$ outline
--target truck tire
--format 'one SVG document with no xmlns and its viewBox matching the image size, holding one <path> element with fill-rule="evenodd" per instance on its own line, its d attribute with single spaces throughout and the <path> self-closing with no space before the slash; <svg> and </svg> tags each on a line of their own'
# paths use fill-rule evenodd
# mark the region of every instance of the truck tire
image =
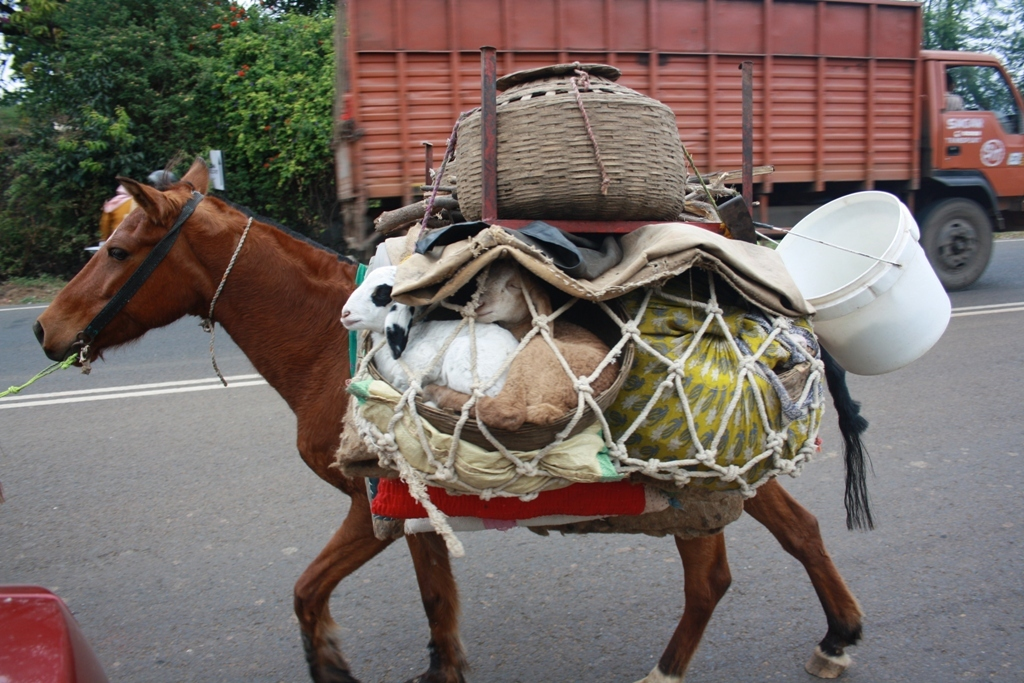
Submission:
<svg viewBox="0 0 1024 683">
<path fill-rule="evenodd" d="M 932 266 L 944 288 L 948 291 L 964 289 L 979 279 L 985 270 L 991 257 L 993 233 L 991 221 L 984 209 L 974 201 L 962 198 L 952 198 L 934 204 L 924 212 L 920 227 L 922 235 L 921 244 Z"/>
</svg>

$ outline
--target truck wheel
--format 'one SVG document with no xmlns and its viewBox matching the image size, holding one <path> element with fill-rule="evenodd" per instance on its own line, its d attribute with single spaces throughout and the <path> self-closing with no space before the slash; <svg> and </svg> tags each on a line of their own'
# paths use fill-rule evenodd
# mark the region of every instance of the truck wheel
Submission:
<svg viewBox="0 0 1024 683">
<path fill-rule="evenodd" d="M 983 208 L 974 201 L 961 198 L 943 200 L 929 208 L 925 213 L 920 227 L 922 233 L 921 244 L 944 289 L 951 291 L 967 288 L 981 277 L 991 258 L 993 233 L 991 222 Z"/>
</svg>

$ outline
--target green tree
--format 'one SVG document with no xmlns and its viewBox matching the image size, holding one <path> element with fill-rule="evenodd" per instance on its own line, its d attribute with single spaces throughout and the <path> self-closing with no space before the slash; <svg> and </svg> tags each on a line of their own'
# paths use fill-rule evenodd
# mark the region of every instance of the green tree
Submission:
<svg viewBox="0 0 1024 683">
<path fill-rule="evenodd" d="M 1024 0 L 992 0 L 993 4 L 985 22 L 979 28 L 979 42 L 982 49 L 1000 56 L 1019 87 L 1024 84 Z"/>
<path fill-rule="evenodd" d="M 334 9 L 334 0 L 262 0 L 260 4 L 264 7 L 271 11 L 284 13 L 285 12 L 308 15 L 316 15 L 325 16 L 330 14 Z"/>
<path fill-rule="evenodd" d="M 925 0 L 924 11 L 924 28 L 923 45 L 926 49 L 945 50 L 965 50 L 970 43 L 975 29 L 972 19 L 979 0 Z"/>
<path fill-rule="evenodd" d="M 5 39 L 4 49 L 24 87 L 5 94 L 0 171 L 0 278 L 41 273 L 73 275 L 85 260 L 82 247 L 95 242 L 101 203 L 113 193 L 118 175 L 140 178 L 176 159 L 178 172 L 211 147 L 224 150 L 229 198 L 312 235 L 322 235 L 332 224 L 334 198 L 329 141 L 333 55 L 330 37 L 333 21 L 324 11 L 308 16 L 246 8 L 226 0 L 190 0 L 176 4 L 151 0 L 27 0 L 17 5 L 0 5 L 0 27 Z"/>
<path fill-rule="evenodd" d="M 72 0 L 68 2 L 34 0 L 20 4 L 4 27 L 6 48 L 23 87 L 4 96 L 4 103 L 19 108 L 27 124 L 4 148 L 2 198 L 0 209 L 0 276 L 31 275 L 46 272 L 65 275 L 75 272 L 84 260 L 83 246 L 95 240 L 101 203 L 114 192 L 116 175 L 142 177 L 188 146 L 196 135 L 183 122 L 198 104 L 194 102 L 200 53 L 217 49 L 208 26 L 223 13 L 214 3 L 162 3 L 155 0 Z"/>
<path fill-rule="evenodd" d="M 332 34 L 334 21 L 329 17 L 286 14 L 279 18 L 257 13 L 251 21 L 224 36 L 216 55 L 205 58 L 204 67 L 206 93 L 202 98 L 224 104 L 206 142 L 224 152 L 228 196 L 323 241 L 336 221 L 333 165 L 330 147 L 334 74 Z"/>
<path fill-rule="evenodd" d="M 987 52 L 1000 57 L 1018 85 L 1024 83 L 1024 2 L 1020 0 L 924 0 L 924 32 L 923 47 L 931 49 Z"/>
</svg>

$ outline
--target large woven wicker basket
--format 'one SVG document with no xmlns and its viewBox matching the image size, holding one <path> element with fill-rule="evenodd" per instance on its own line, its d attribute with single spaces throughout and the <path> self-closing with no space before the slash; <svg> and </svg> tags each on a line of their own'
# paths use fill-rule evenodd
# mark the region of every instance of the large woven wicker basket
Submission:
<svg viewBox="0 0 1024 683">
<path fill-rule="evenodd" d="M 507 448 L 516 451 L 538 451 L 553 442 L 555 438 L 573 419 L 576 411 L 570 411 L 551 424 L 543 425 L 525 423 L 517 430 L 513 431 L 487 427 L 490 434 Z M 612 348 L 619 340 L 619 332 L 610 319 L 592 304 L 579 302 L 566 315 L 566 319 L 573 319 L 579 324 L 585 319 L 591 323 L 588 327 Z M 612 385 L 595 397 L 595 401 L 603 412 L 614 402 L 631 371 L 635 360 L 635 349 L 631 340 L 625 346 L 618 360 L 619 370 Z M 421 398 L 417 397 L 416 408 L 419 415 L 444 434 L 453 434 L 460 415 L 442 410 L 427 405 Z M 495 450 L 494 446 L 481 431 L 478 421 L 471 417 L 462 428 L 461 439 L 487 450 Z M 576 435 L 594 423 L 597 418 L 591 407 L 587 405 L 580 420 L 566 438 Z M 368 369 L 373 378 L 384 381 L 382 377 L 371 362 Z M 622 317 L 624 313 L 620 305 L 613 301 L 608 303 Z M 369 350 L 369 335 L 364 349 Z"/>
<path fill-rule="evenodd" d="M 668 106 L 614 82 L 619 70 L 606 65 L 564 64 L 511 74 L 498 80 L 497 119 L 498 218 L 674 221 L 683 209 L 686 167 L 674 114 Z M 466 118 L 459 127 L 455 160 L 460 209 L 468 221 L 482 218 L 481 121 L 479 110 Z M 589 73 L 590 89 L 580 93 L 609 183 L 606 194 L 601 194 L 602 170 L 571 82 L 578 68 Z"/>
</svg>

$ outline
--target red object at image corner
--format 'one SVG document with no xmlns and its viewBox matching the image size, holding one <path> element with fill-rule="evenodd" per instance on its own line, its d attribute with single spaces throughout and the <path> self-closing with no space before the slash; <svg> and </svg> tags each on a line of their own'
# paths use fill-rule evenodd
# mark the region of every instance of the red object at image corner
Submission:
<svg viewBox="0 0 1024 683">
<path fill-rule="evenodd" d="M 108 683 L 107 678 L 98 660 L 64 602 L 53 592 L 39 586 L 14 585 L 0 587 L 0 681 L 7 683 L 36 683 L 42 681 L 57 683 Z"/>
</svg>

